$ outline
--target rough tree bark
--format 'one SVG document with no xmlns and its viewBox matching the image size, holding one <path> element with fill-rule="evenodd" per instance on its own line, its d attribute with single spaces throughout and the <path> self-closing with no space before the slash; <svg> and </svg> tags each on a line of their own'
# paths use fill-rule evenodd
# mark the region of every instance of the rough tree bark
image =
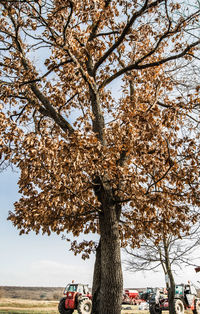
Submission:
<svg viewBox="0 0 200 314">
<path fill-rule="evenodd" d="M 114 206 L 106 208 L 105 213 L 101 215 L 100 219 L 101 237 L 101 272 L 100 305 L 100 314 L 116 314 L 121 313 L 122 290 L 123 286 L 120 251 L 120 243 L 118 227 L 118 223 Z M 115 304 L 115 307 L 113 308 L 112 304 Z M 115 302 L 112 301 L 115 300 Z"/>
<path fill-rule="evenodd" d="M 100 238 L 98 246 L 96 250 L 96 257 L 95 261 L 93 277 L 92 292 L 92 297 L 93 295 L 92 302 L 92 313 L 95 314 L 99 314 L 98 310 L 99 308 L 100 296 L 101 278 L 101 240 Z"/>
<path fill-rule="evenodd" d="M 94 304 L 92 314 L 121 314 L 121 308 L 123 285 L 123 280 L 121 264 L 120 237 L 118 225 L 120 213 L 120 208 L 114 200 L 114 199 L 108 183 L 104 183 L 103 184 L 99 177 L 96 181 L 96 194 L 102 205 L 102 210 L 99 214 L 99 221 L 101 238 L 100 243 L 97 249 L 93 285 Z"/>
</svg>

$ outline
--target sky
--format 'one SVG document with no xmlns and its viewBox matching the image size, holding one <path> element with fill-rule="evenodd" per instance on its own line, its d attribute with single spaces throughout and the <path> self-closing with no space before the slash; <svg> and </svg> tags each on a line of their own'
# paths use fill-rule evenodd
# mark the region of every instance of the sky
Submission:
<svg viewBox="0 0 200 314">
<path fill-rule="evenodd" d="M 70 246 L 66 241 L 62 240 L 60 236 L 52 234 L 51 236 L 35 235 L 33 232 L 28 235 L 23 235 L 19 236 L 19 232 L 7 218 L 9 210 L 13 210 L 13 204 L 19 197 L 17 184 L 18 174 L 8 170 L 0 174 L 0 250 L 1 254 L 0 263 L 0 286 L 26 286 L 59 287 L 64 287 L 73 280 L 76 282 L 86 283 L 92 286 L 93 267 L 95 259 L 93 254 L 89 260 L 83 261 L 80 256 L 74 256 L 73 252 L 69 251 Z M 158 272 L 132 273 L 125 271 L 125 266 L 123 266 L 124 272 L 124 288 L 137 288 L 165 286 L 165 279 L 162 271 Z M 186 282 L 190 279 L 196 286 L 200 287 L 200 273 L 196 274 L 193 268 L 186 268 L 181 271 L 175 277 L 177 283 Z M 125 260 L 125 255 L 121 257 Z"/>
</svg>

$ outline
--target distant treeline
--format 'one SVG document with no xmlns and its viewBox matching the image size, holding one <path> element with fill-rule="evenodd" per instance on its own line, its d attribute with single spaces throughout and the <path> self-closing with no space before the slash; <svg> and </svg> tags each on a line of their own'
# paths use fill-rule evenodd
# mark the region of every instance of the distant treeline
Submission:
<svg viewBox="0 0 200 314">
<path fill-rule="evenodd" d="M 18 298 L 23 299 L 42 300 L 56 300 L 60 299 L 63 295 L 64 287 L 28 287 L 8 286 L 0 286 L 0 298 Z"/>
</svg>

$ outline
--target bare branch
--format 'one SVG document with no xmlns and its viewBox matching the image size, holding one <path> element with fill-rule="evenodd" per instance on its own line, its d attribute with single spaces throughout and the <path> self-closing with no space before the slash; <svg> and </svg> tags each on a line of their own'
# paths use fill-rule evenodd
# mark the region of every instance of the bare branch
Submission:
<svg viewBox="0 0 200 314">
<path fill-rule="evenodd" d="M 187 46 L 183 51 L 179 53 L 159 60 L 154 62 L 143 64 L 140 65 L 140 60 L 135 62 L 136 63 L 132 64 L 117 72 L 109 78 L 104 81 L 100 86 L 99 89 L 103 88 L 104 87 L 123 74 L 124 74 L 132 70 L 141 70 L 146 69 L 152 67 L 156 67 L 171 61 L 179 59 L 183 57 L 193 48 L 199 45 L 200 44 L 200 40 L 197 41 Z"/>
<path fill-rule="evenodd" d="M 148 5 L 149 0 L 145 0 L 145 2 L 141 9 L 133 14 L 132 18 L 127 23 L 121 34 L 117 40 L 107 51 L 96 63 L 94 66 L 94 68 L 93 70 L 95 74 L 96 72 L 99 67 L 108 57 L 124 40 L 130 29 L 136 20 L 136 19 L 142 15 L 147 12 L 147 10 L 156 6 L 164 1 L 165 0 L 157 0 Z"/>
</svg>

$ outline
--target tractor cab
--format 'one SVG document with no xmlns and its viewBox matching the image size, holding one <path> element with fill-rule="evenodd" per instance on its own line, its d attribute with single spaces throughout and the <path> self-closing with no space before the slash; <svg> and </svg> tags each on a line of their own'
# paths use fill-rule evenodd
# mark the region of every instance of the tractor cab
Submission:
<svg viewBox="0 0 200 314">
<path fill-rule="evenodd" d="M 64 290 L 64 295 L 67 295 L 68 292 L 76 292 L 77 290 L 77 284 L 68 284 Z"/>
<path fill-rule="evenodd" d="M 188 305 L 191 305 L 194 299 L 197 295 L 197 291 L 195 287 L 190 283 L 186 284 L 180 284 L 175 286 L 175 298 L 185 297 L 185 300 Z"/>
<path fill-rule="evenodd" d="M 87 295 L 89 294 L 89 290 L 88 285 L 78 284 L 68 284 L 65 289 L 64 291 L 64 295 L 65 295 L 69 297 L 73 297 L 73 295 L 78 293 L 80 295 Z"/>
</svg>

